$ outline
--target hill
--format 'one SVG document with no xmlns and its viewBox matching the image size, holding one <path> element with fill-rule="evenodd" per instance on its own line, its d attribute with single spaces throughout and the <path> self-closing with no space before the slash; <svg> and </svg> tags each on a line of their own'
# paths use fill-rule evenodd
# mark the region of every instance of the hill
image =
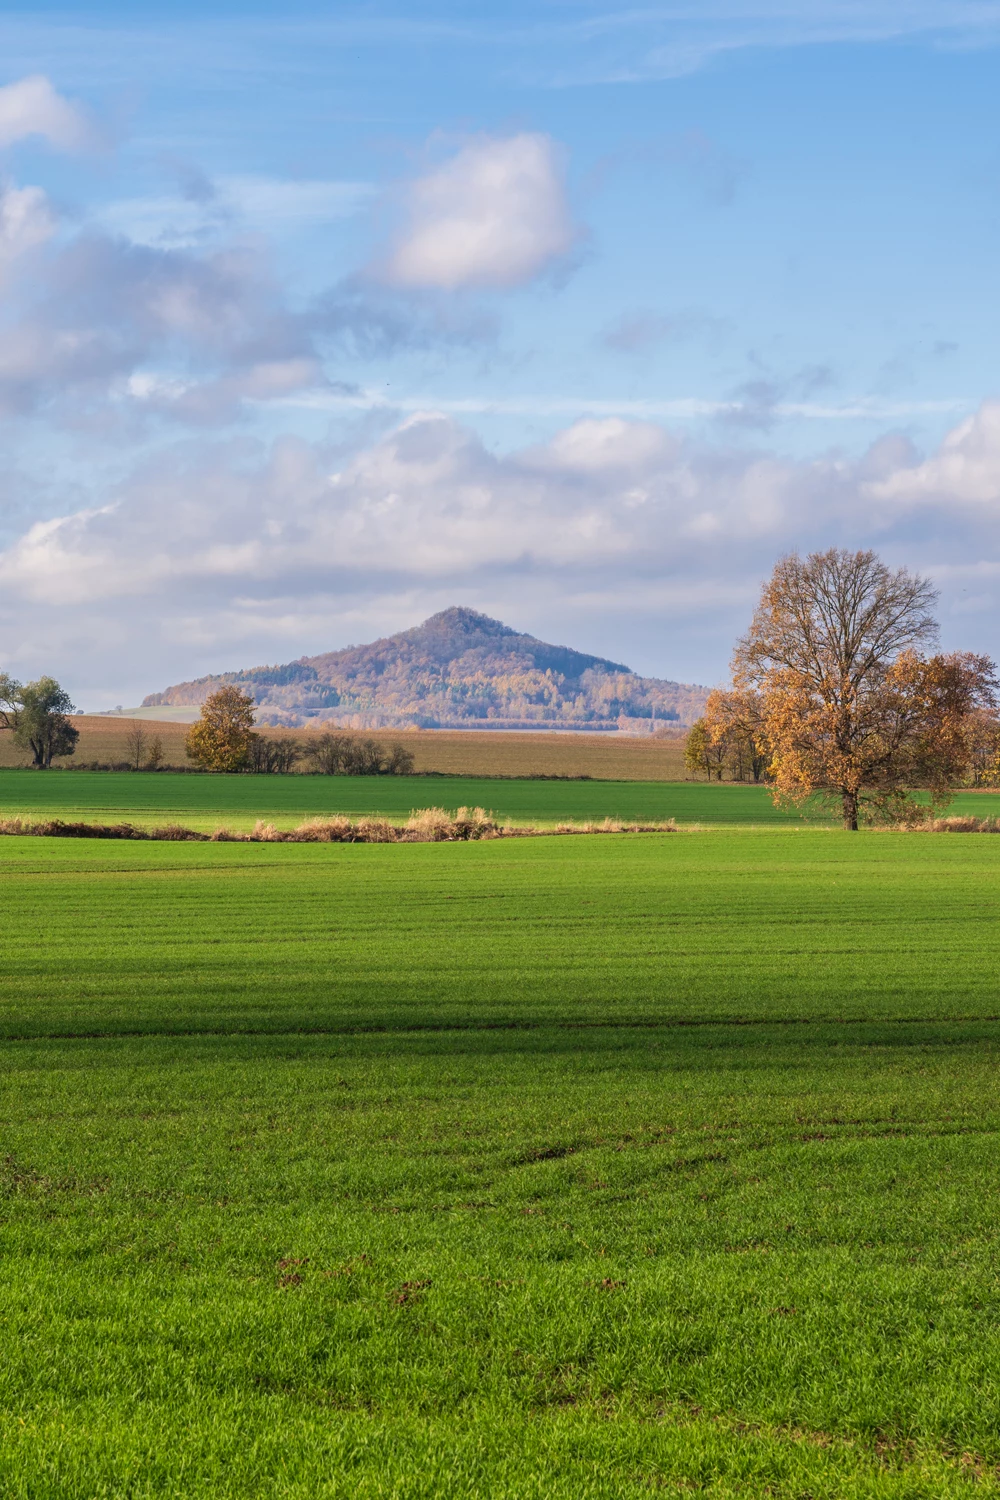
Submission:
<svg viewBox="0 0 1000 1500">
<path fill-rule="evenodd" d="M 455 607 L 436 614 L 418 626 L 367 645 L 354 646 L 283 664 L 222 673 L 178 684 L 144 698 L 143 707 L 197 705 L 220 686 L 236 683 L 256 699 L 259 723 L 298 726 L 320 722 L 359 728 L 399 727 L 536 728 L 544 726 L 597 729 L 625 728 L 648 733 L 660 722 L 689 723 L 700 714 L 707 693 L 703 687 L 638 676 L 624 664 L 543 642 L 470 609 Z"/>
</svg>

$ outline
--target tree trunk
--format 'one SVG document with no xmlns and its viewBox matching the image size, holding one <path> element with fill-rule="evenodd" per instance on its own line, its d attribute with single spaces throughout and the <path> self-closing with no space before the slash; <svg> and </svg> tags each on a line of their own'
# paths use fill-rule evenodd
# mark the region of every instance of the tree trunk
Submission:
<svg viewBox="0 0 1000 1500">
<path fill-rule="evenodd" d="M 857 793 L 844 790 L 842 796 L 843 824 L 845 831 L 858 831 L 858 800 Z"/>
</svg>

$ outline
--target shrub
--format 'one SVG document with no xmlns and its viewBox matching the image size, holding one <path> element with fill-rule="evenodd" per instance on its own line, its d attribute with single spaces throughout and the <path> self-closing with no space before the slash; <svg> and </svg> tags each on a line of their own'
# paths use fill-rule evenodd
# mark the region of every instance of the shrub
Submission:
<svg viewBox="0 0 1000 1500">
<path fill-rule="evenodd" d="M 972 816 L 955 816 L 910 823 L 909 831 L 941 833 L 1000 833 L 1000 820 L 993 818 L 979 818 Z"/>
<path fill-rule="evenodd" d="M 290 773 L 304 753 L 300 743 L 287 737 L 275 738 L 254 734 L 248 748 L 246 769 L 257 774 L 285 774 Z"/>
<path fill-rule="evenodd" d="M 163 746 L 159 736 L 153 736 L 141 722 L 136 722 L 126 735 L 127 765 L 130 770 L 157 770 L 163 762 Z"/>
<path fill-rule="evenodd" d="M 385 754 L 385 758 L 383 774 L 398 775 L 408 775 L 413 773 L 414 767 L 414 754 L 399 743 L 393 743 Z"/>
<path fill-rule="evenodd" d="M 502 826 L 482 808 L 469 809 L 461 806 L 453 816 L 439 807 L 414 811 L 404 827 L 380 818 L 363 818 L 353 823 L 347 816 L 308 820 L 292 830 L 277 829 L 272 823 L 259 820 L 250 833 L 219 826 L 211 835 L 174 824 L 148 829 L 125 823 L 112 825 L 64 822 L 60 820 L 33 822 L 19 818 L 0 819 L 0 835 L 129 840 L 304 843 L 398 843 L 449 842 L 510 837 L 540 836 L 549 831 L 532 826 Z M 673 823 L 624 825 L 610 818 L 599 824 L 559 825 L 555 833 L 677 832 Z M 995 824 L 985 831 L 1000 831 L 1000 824 Z"/>
<path fill-rule="evenodd" d="M 469 809 L 461 806 L 453 816 L 441 808 L 424 809 L 413 812 L 407 822 L 406 831 L 415 836 L 416 841 L 427 841 L 432 842 L 477 839 L 495 836 L 500 833 L 500 826 L 494 818 L 482 808 Z"/>
<path fill-rule="evenodd" d="M 332 775 L 403 775 L 412 773 L 414 762 L 413 754 L 398 743 L 386 748 L 371 738 L 359 739 L 351 735 L 327 733 L 319 737 L 307 752 L 322 773 Z"/>
</svg>

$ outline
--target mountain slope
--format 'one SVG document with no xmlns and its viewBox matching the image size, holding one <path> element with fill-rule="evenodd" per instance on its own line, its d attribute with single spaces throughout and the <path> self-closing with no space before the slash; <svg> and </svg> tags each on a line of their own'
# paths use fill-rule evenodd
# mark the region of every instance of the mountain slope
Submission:
<svg viewBox="0 0 1000 1500">
<path fill-rule="evenodd" d="M 424 727 L 614 727 L 620 719 L 641 721 L 691 722 L 702 709 L 705 689 L 636 675 L 623 664 L 540 641 L 470 609 L 455 607 L 438 613 L 416 627 L 366 645 L 305 657 L 287 664 L 219 674 L 175 685 L 145 699 L 143 707 L 200 703 L 219 686 L 237 683 L 257 699 L 259 722 L 295 725 L 318 721 L 362 727 L 417 725 Z"/>
</svg>

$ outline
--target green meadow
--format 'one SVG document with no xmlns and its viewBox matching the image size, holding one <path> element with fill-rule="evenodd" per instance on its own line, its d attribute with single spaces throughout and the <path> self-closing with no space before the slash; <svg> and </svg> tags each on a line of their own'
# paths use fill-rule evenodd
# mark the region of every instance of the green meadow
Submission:
<svg viewBox="0 0 1000 1500">
<path fill-rule="evenodd" d="M 141 825 L 174 820 L 203 831 L 223 824 L 234 829 L 249 829 L 260 818 L 288 827 L 306 818 L 336 814 L 377 815 L 404 820 L 414 808 L 481 806 L 505 820 L 543 825 L 575 820 L 667 821 L 710 824 L 825 825 L 831 821 L 830 809 L 819 803 L 803 813 L 791 808 L 775 808 L 766 787 L 668 782 L 540 780 L 421 775 L 398 777 L 257 776 L 213 774 L 52 771 L 0 768 L 0 816 L 57 817 L 67 821 L 132 821 Z M 951 815 L 993 816 L 1000 813 L 1000 794 L 959 792 L 948 809 Z"/>
<path fill-rule="evenodd" d="M 706 831 L 427 845 L 136 844 L 0 838 L 3 959 L 0 969 L 0 1493 L 7 1497 L 231 1497 L 617 1500 L 621 1496 L 927 1497 L 1000 1494 L 1000 839 L 989 835 L 859 834 L 793 825 L 725 826 L 735 805 L 763 825 L 769 803 L 749 788 L 662 787 L 619 784 L 439 781 L 440 795 L 399 783 L 271 777 L 269 807 L 244 792 L 266 779 L 7 773 L 3 812 L 34 810 L 9 789 L 38 787 L 46 813 L 164 817 L 149 787 L 184 819 L 380 810 L 480 801 L 512 817 L 687 817 Z"/>
</svg>

